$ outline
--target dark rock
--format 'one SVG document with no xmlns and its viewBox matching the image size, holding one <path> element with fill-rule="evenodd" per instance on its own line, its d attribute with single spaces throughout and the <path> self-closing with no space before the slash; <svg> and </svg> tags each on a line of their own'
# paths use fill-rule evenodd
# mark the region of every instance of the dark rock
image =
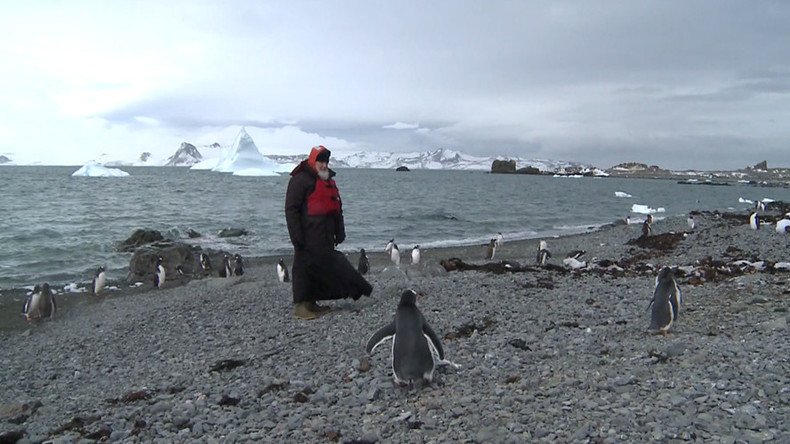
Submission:
<svg viewBox="0 0 790 444">
<path fill-rule="evenodd" d="M 758 170 L 768 171 L 767 161 L 765 160 L 761 162 L 755 165 L 754 165 L 753 169 Z"/>
<path fill-rule="evenodd" d="M 144 152 L 140 155 L 139 160 L 142 162 L 147 162 L 147 160 L 151 157 L 151 153 L 149 152 Z"/>
<path fill-rule="evenodd" d="M 364 373 L 370 370 L 371 369 L 371 365 L 369 360 L 367 357 L 363 357 L 360 361 L 359 365 L 357 366 L 357 370 L 362 373 Z"/>
<path fill-rule="evenodd" d="M 180 274 L 176 270 L 180 269 L 183 274 L 191 275 L 196 269 L 196 263 L 195 252 L 199 250 L 199 247 L 195 247 L 179 242 L 159 242 L 154 244 L 137 249 L 130 260 L 129 271 L 129 280 L 133 278 L 142 280 L 153 275 L 155 271 L 156 263 L 159 256 L 163 257 L 163 265 L 166 271 L 168 280 Z"/>
<path fill-rule="evenodd" d="M 246 360 L 236 359 L 226 359 L 217 362 L 208 370 L 211 372 L 215 372 L 231 370 L 244 365 L 248 362 Z"/>
<path fill-rule="evenodd" d="M 239 398 L 230 397 L 230 396 L 223 394 L 218 404 L 221 406 L 235 406 L 239 404 L 240 400 Z"/>
<path fill-rule="evenodd" d="M 518 338 L 514 339 L 512 339 L 507 343 L 510 345 L 516 348 L 526 351 L 532 351 L 530 347 L 528 347 L 525 340 Z"/>
<path fill-rule="evenodd" d="M 186 230 L 186 233 L 189 238 L 198 238 L 203 236 L 198 232 L 191 228 L 190 228 Z"/>
<path fill-rule="evenodd" d="M 530 166 L 526 166 L 528 167 L 519 168 L 519 169 L 514 172 L 518 174 L 537 175 L 541 175 L 542 173 L 538 168 Z"/>
<path fill-rule="evenodd" d="M 516 173 L 516 164 L 515 160 L 495 160 L 492 162 L 491 173 Z"/>
<path fill-rule="evenodd" d="M 219 231 L 218 236 L 222 238 L 243 236 L 248 234 L 248 231 L 246 229 L 234 228 L 227 228 Z"/>
<path fill-rule="evenodd" d="M 11 162 L 11 159 L 4 155 L 0 155 L 0 164 L 3 164 Z"/>
<path fill-rule="evenodd" d="M 309 401 L 309 398 L 305 393 L 301 392 L 297 392 L 294 396 L 294 401 L 298 403 L 305 403 Z"/>
<path fill-rule="evenodd" d="M 396 171 L 400 171 L 407 172 L 411 170 L 407 167 L 405 166 L 401 166 L 396 168 Z"/>
<path fill-rule="evenodd" d="M 195 146 L 187 142 L 183 142 L 173 156 L 170 156 L 164 166 L 190 166 L 202 161 L 202 156 Z"/>
<path fill-rule="evenodd" d="M 626 244 L 629 245 L 635 245 L 644 248 L 665 251 L 672 251 L 683 238 L 683 233 L 663 233 L 657 235 L 649 236 L 645 236 L 638 238 L 629 240 Z"/>
<path fill-rule="evenodd" d="M 119 244 L 118 249 L 120 251 L 129 252 L 134 251 L 137 247 L 155 242 L 165 240 L 160 231 L 155 230 L 145 229 L 138 229 L 128 238 Z"/>
<path fill-rule="evenodd" d="M 0 444 L 12 444 L 23 439 L 26 433 L 24 429 L 20 430 L 16 430 L 0 433 Z"/>
</svg>

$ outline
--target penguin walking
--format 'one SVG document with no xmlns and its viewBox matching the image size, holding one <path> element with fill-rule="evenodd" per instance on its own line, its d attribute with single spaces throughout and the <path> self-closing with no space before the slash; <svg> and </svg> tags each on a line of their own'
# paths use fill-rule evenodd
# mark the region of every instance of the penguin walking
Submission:
<svg viewBox="0 0 790 444">
<path fill-rule="evenodd" d="M 651 319 L 649 329 L 650 333 L 666 335 L 674 321 L 678 320 L 680 306 L 682 302 L 682 293 L 674 278 L 674 272 L 672 268 L 665 266 L 660 269 L 656 279 L 656 283 L 653 296 L 648 309 L 652 304 Z"/>
<path fill-rule="evenodd" d="M 228 278 L 232 276 L 232 269 L 230 263 L 230 257 L 227 253 L 223 254 L 222 265 L 218 272 L 220 278 L 221 277 Z"/>
<path fill-rule="evenodd" d="M 753 230 L 759 230 L 761 225 L 761 221 L 757 211 L 756 213 L 756 211 L 751 214 L 749 218 L 750 228 Z"/>
<path fill-rule="evenodd" d="M 542 266 L 546 265 L 547 260 L 552 256 L 547 247 L 547 242 L 544 240 L 540 240 L 537 252 L 537 257 L 536 261 L 537 265 Z"/>
<path fill-rule="evenodd" d="M 696 225 L 695 220 L 693 214 L 689 214 L 687 219 L 687 223 L 688 225 L 690 230 L 692 231 L 694 230 Z"/>
<path fill-rule="evenodd" d="M 360 254 L 358 262 L 358 270 L 361 275 L 366 275 L 369 270 L 369 261 L 364 248 L 360 249 Z"/>
<path fill-rule="evenodd" d="M 411 260 L 413 265 L 417 265 L 420 263 L 421 257 L 421 252 L 420 247 L 421 246 L 417 245 L 413 247 L 411 255 Z"/>
<path fill-rule="evenodd" d="M 400 255 L 399 250 L 397 246 L 394 242 L 394 238 L 390 240 L 385 248 L 385 252 L 388 252 L 390 255 L 390 259 L 396 266 L 400 266 Z"/>
<path fill-rule="evenodd" d="M 104 266 L 100 266 L 97 270 L 92 281 L 92 285 L 91 287 L 93 295 L 98 295 L 103 292 L 106 284 L 106 271 Z"/>
<path fill-rule="evenodd" d="M 212 268 L 209 255 L 205 253 L 201 252 L 199 258 L 200 264 L 202 272 L 204 276 L 208 276 L 211 272 Z"/>
<path fill-rule="evenodd" d="M 158 256 L 155 269 L 154 276 L 154 286 L 160 289 L 162 288 L 165 282 L 166 278 L 166 271 L 163 265 L 163 256 Z"/>
<path fill-rule="evenodd" d="M 57 310 L 57 306 L 55 298 L 48 283 L 44 283 L 42 286 L 36 285 L 24 304 L 22 313 L 27 322 L 34 323 L 42 319 L 50 318 L 48 319 L 53 320 Z"/>
<path fill-rule="evenodd" d="M 401 298 L 396 310 L 394 320 L 386 326 L 382 327 L 371 336 L 366 345 L 366 351 L 369 355 L 382 343 L 389 339 L 393 340 L 391 356 L 393 375 L 395 383 L 401 385 L 410 384 L 420 380 L 431 383 L 437 364 L 447 364 L 456 365 L 444 360 L 444 351 L 439 337 L 427 322 L 416 305 L 417 293 L 412 290 L 407 290 L 402 293 Z"/>
<path fill-rule="evenodd" d="M 649 219 L 647 219 L 643 222 L 642 227 L 642 238 L 646 238 L 649 237 L 652 232 L 652 228 Z"/>
<path fill-rule="evenodd" d="M 485 259 L 489 260 L 493 260 L 495 256 L 497 244 L 496 246 L 496 240 L 497 239 L 493 238 L 489 241 L 489 243 L 487 247 Z"/>
<path fill-rule="evenodd" d="M 498 232 L 496 236 L 494 238 L 496 242 L 496 247 L 499 248 L 503 243 L 503 236 L 501 232 Z"/>
<path fill-rule="evenodd" d="M 281 283 L 286 283 L 290 282 L 290 279 L 288 269 L 285 263 L 283 258 L 280 258 L 278 262 L 276 267 L 278 278 Z"/>
<path fill-rule="evenodd" d="M 237 253 L 233 256 L 234 258 L 232 269 L 232 272 L 234 276 L 242 276 L 244 273 L 242 256 Z"/>
</svg>

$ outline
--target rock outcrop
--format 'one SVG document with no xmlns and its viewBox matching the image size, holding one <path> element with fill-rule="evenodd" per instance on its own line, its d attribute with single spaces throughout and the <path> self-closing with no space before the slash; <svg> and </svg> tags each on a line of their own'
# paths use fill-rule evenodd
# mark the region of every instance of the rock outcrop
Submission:
<svg viewBox="0 0 790 444">
<path fill-rule="evenodd" d="M 139 160 L 142 162 L 147 162 L 151 156 L 151 153 L 149 152 L 143 152 L 140 156 Z"/>
<path fill-rule="evenodd" d="M 164 240 L 163 235 L 158 230 L 142 229 L 137 229 L 131 236 L 119 244 L 118 249 L 120 251 L 130 252 L 143 245 Z"/>
<path fill-rule="evenodd" d="M 4 155 L 0 155 L 0 164 L 3 164 L 11 162 L 11 159 Z"/>
<path fill-rule="evenodd" d="M 152 278 L 155 270 L 158 257 L 162 257 L 167 276 L 174 277 L 185 275 L 191 276 L 197 270 L 196 253 L 200 247 L 193 247 L 184 243 L 164 241 L 154 243 L 137 249 L 130 260 L 128 280 L 144 280 L 150 277 Z"/>
<path fill-rule="evenodd" d="M 164 166 L 191 166 L 203 160 L 202 156 L 195 146 L 184 141 L 173 156 L 169 157 Z"/>
<path fill-rule="evenodd" d="M 502 173 L 516 173 L 516 164 L 515 160 L 497 160 L 492 161 L 491 174 Z"/>
<path fill-rule="evenodd" d="M 400 167 L 396 168 L 396 171 L 403 171 L 407 172 L 411 170 L 408 167 L 404 166 L 398 166 Z"/>
</svg>

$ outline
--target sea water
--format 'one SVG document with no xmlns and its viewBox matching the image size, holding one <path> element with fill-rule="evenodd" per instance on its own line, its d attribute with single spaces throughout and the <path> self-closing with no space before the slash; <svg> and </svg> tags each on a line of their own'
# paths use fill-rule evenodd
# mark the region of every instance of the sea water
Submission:
<svg viewBox="0 0 790 444">
<path fill-rule="evenodd" d="M 207 171 L 193 171 L 186 168 L 148 167 L 122 168 L 130 173 L 129 177 L 71 177 L 78 167 L 0 166 L 0 299 L 3 290 L 26 287 L 45 282 L 61 287 L 74 282 L 89 282 L 97 266 L 105 264 L 112 279 L 125 278 L 132 253 L 118 252 L 117 245 L 139 228 L 159 229 L 164 236 L 208 248 L 221 249 L 246 256 L 276 256 L 292 253 L 284 217 L 284 199 L 289 177 L 240 177 Z M 347 238 L 338 248 L 345 251 L 380 251 L 392 237 L 403 252 L 418 244 L 423 248 L 484 244 L 500 231 L 506 241 L 583 232 L 631 215 L 632 223 L 639 223 L 648 210 L 658 219 L 685 214 L 693 210 L 747 210 L 752 206 L 745 200 L 770 199 L 790 201 L 790 189 L 740 185 L 726 186 L 682 185 L 672 180 L 504 175 L 495 175 L 480 171 L 417 170 L 409 172 L 369 169 L 339 169 L 335 178 L 342 196 Z M 218 231 L 229 227 L 248 229 L 249 235 L 235 238 L 219 238 Z M 185 231 L 190 228 L 202 234 L 200 238 L 188 239 Z"/>
</svg>

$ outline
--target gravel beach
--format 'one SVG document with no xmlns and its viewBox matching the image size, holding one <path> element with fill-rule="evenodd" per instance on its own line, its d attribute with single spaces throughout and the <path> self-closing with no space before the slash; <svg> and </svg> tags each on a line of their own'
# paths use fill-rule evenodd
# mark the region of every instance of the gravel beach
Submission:
<svg viewBox="0 0 790 444">
<path fill-rule="evenodd" d="M 292 315 L 290 285 L 277 282 L 273 260 L 250 261 L 244 277 L 199 279 L 160 290 L 117 292 L 98 302 L 80 304 L 50 322 L 19 330 L 0 331 L 0 442 L 67 442 L 99 440 L 134 442 L 612 442 L 790 442 L 790 344 L 787 324 L 790 305 L 790 273 L 773 268 L 773 263 L 790 261 L 790 239 L 769 226 L 754 232 L 745 221 L 705 212 L 697 217 L 698 228 L 688 234 L 685 218 L 657 220 L 653 235 L 676 233 L 677 244 L 665 251 L 625 244 L 640 235 L 640 225 L 618 225 L 576 236 L 548 239 L 552 268 L 534 267 L 538 240 L 504 243 L 494 258 L 529 265 L 517 272 L 445 271 L 438 262 L 455 256 L 467 263 L 485 264 L 483 246 L 423 251 L 424 266 L 387 267 L 384 252 L 371 252 L 373 295 L 356 301 L 329 301 L 334 310 L 314 321 L 298 321 Z M 442 338 L 447 358 L 461 367 L 439 367 L 433 384 L 399 388 L 392 381 L 389 344 L 367 356 L 363 345 L 374 331 L 392 319 L 401 291 L 410 287 L 424 294 L 417 302 L 427 320 Z M 668 337 L 647 334 L 650 300 L 659 266 L 687 266 L 688 273 L 678 279 L 685 301 Z M 567 251 L 587 250 L 582 259 L 592 263 L 607 259 L 627 266 L 621 271 L 596 267 L 571 272 L 559 269 Z M 736 260 L 766 261 L 761 265 L 733 267 Z"/>
</svg>

